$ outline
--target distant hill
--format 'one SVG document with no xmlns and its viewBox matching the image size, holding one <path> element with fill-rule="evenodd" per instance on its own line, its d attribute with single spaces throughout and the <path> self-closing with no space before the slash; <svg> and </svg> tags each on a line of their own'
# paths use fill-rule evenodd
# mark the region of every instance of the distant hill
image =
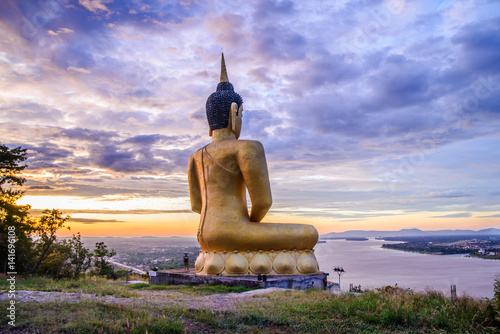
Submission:
<svg viewBox="0 0 500 334">
<path fill-rule="evenodd" d="M 413 229 L 404 229 L 397 231 L 376 231 L 372 230 L 368 231 L 362 230 L 352 230 L 338 233 L 334 232 L 326 234 L 320 236 L 320 239 L 339 239 L 348 238 L 391 237 L 408 237 L 431 236 L 461 236 L 459 235 L 470 236 L 500 235 L 500 229 L 490 228 L 477 231 L 471 230 L 447 230 L 427 231 L 423 231 L 414 227 Z"/>
</svg>

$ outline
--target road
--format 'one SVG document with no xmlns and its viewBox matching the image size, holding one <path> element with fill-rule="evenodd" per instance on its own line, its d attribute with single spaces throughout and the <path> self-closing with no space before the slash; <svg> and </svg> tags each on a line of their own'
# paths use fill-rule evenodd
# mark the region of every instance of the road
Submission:
<svg viewBox="0 0 500 334">
<path fill-rule="evenodd" d="M 109 261 L 112 265 L 128 270 L 130 270 L 139 274 L 143 275 L 147 275 L 148 273 L 145 271 L 140 269 L 134 268 L 134 267 L 123 264 L 113 261 Z"/>
</svg>

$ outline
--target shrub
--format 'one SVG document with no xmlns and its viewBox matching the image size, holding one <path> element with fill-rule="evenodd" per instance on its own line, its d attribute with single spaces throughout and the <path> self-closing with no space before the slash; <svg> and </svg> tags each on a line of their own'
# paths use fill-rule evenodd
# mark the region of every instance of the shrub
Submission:
<svg viewBox="0 0 500 334">
<path fill-rule="evenodd" d="M 489 312 L 489 316 L 492 323 L 498 327 L 500 327 L 500 275 L 497 275 L 495 279 L 494 288 L 494 299 L 492 300 L 492 304 L 490 304 Z"/>
</svg>

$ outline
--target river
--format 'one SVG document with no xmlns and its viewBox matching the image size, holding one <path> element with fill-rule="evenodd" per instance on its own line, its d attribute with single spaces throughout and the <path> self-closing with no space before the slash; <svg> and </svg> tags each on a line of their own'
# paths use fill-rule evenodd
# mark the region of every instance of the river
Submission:
<svg viewBox="0 0 500 334">
<path fill-rule="evenodd" d="M 421 291 L 427 289 L 441 291 L 450 296 L 450 285 L 456 285 L 458 296 L 465 295 L 492 298 L 494 294 L 493 289 L 495 275 L 500 275 L 500 261 L 464 257 L 463 255 L 438 255 L 422 254 L 381 248 L 383 243 L 392 243 L 387 241 L 371 239 L 367 241 L 328 240 L 315 246 L 315 252 L 321 270 L 330 274 L 327 280 L 338 283 L 339 278 L 332 268 L 336 266 L 342 267 L 346 271 L 341 277 L 341 289 L 345 291 L 349 289 L 349 282 L 356 286 L 361 285 L 362 289 L 383 287 L 389 285 Z"/>
</svg>

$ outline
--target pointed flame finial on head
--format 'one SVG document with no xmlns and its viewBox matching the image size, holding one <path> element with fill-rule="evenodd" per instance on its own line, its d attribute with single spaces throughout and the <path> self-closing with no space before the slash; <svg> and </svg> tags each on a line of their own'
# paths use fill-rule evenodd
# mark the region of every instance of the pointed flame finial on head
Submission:
<svg viewBox="0 0 500 334">
<path fill-rule="evenodd" d="M 221 69 L 220 82 L 229 82 L 228 75 L 227 76 L 227 71 L 224 58 L 224 54 L 222 53 L 221 65 Z"/>
<path fill-rule="evenodd" d="M 243 101 L 240 95 L 234 91 L 234 87 L 229 81 L 225 64 L 224 56 L 222 53 L 221 66 L 221 72 L 220 81 L 217 85 L 216 91 L 209 96 L 206 103 L 206 110 L 207 118 L 211 131 L 228 127 L 229 121 L 229 117 L 231 113 L 232 104 L 233 102 L 237 104 L 238 108 L 242 105 Z"/>
</svg>

